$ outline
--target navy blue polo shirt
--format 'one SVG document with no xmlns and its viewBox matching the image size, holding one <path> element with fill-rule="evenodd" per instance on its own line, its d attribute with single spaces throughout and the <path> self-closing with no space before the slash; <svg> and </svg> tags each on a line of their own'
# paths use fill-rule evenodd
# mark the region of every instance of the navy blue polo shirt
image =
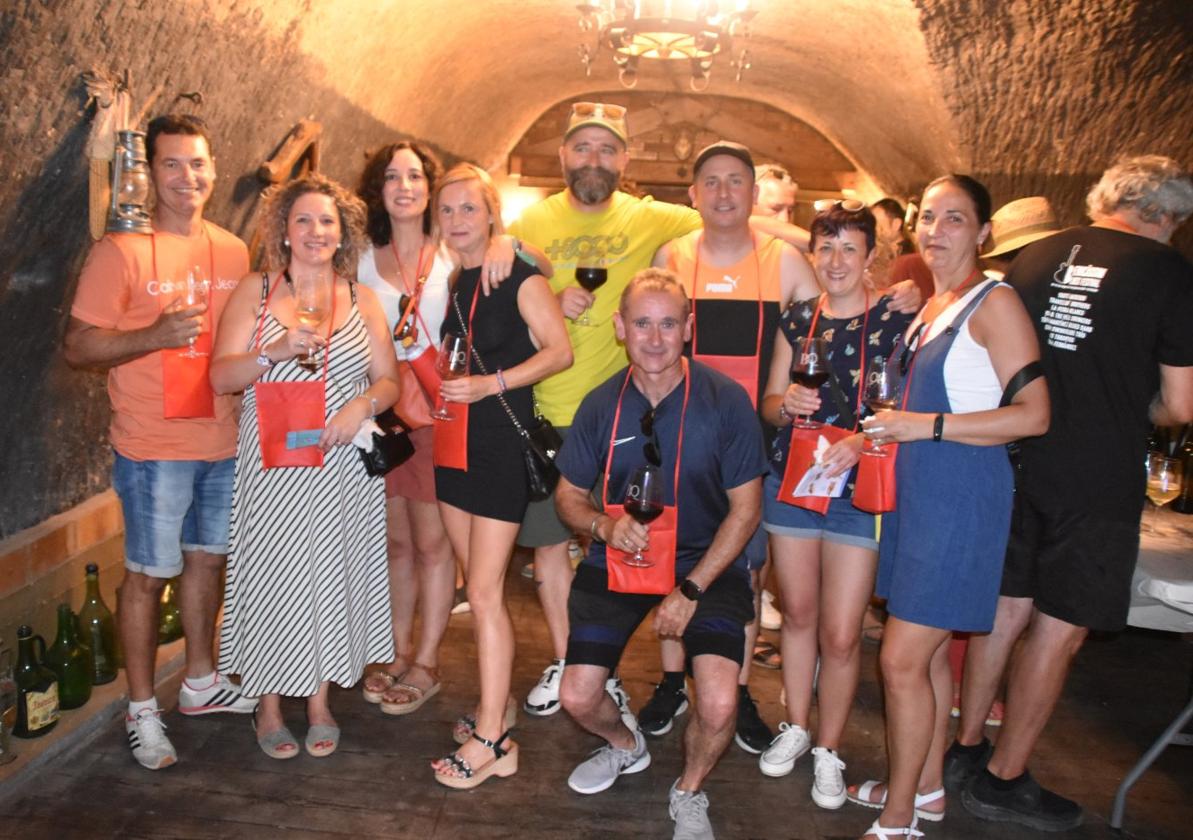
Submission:
<svg viewBox="0 0 1193 840">
<path fill-rule="evenodd" d="M 676 574 L 681 580 L 702 558 L 729 511 L 728 491 L 767 473 L 768 467 L 760 424 L 745 389 L 727 377 L 699 362 L 689 363 L 691 381 L 679 481 Z M 615 440 L 606 503 L 622 504 L 632 470 L 648 463 L 643 449 L 648 441 L 640 431 L 640 420 L 652 406 L 631 380 L 626 386 L 616 435 L 610 435 L 619 395 L 627 374 L 625 368 L 591 391 L 581 403 L 556 462 L 561 473 L 574 486 L 594 489 L 597 496 L 602 488 L 596 483 L 603 473 L 611 437 Z M 662 458 L 666 505 L 675 504 L 674 477 L 684 390 L 682 382 L 656 407 L 654 425 Z M 606 561 L 604 543 L 593 541 L 584 563 L 604 569 Z M 732 566 L 743 574 L 748 574 L 744 549 Z"/>
</svg>

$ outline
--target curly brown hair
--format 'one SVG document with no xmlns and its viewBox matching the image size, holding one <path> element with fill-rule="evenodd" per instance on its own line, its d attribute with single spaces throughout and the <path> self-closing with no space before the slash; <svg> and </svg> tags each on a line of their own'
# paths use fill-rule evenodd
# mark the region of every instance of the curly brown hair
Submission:
<svg viewBox="0 0 1193 840">
<path fill-rule="evenodd" d="M 419 143 L 411 141 L 400 141 L 383 146 L 371 154 L 361 174 L 356 191 L 367 207 L 367 233 L 373 245 L 379 247 L 388 245 L 392 235 L 390 220 L 382 195 L 385 182 L 385 173 L 396 152 L 405 149 L 412 151 L 421 163 L 427 180 L 428 198 L 434 191 L 437 180 L 443 172 L 443 165 L 431 150 Z M 423 218 L 423 233 L 429 235 L 432 230 L 432 214 L 429 199 Z"/>
<path fill-rule="evenodd" d="M 333 267 L 337 275 L 354 279 L 360 253 L 367 244 L 365 232 L 366 210 L 365 203 L 335 181 L 317 173 L 311 174 L 269 188 L 265 193 L 258 224 L 260 237 L 270 270 L 280 271 L 288 267 L 291 254 L 286 235 L 286 229 L 290 213 L 295 202 L 304 194 L 317 193 L 330 197 L 336 205 L 341 229 L 341 242 L 333 258 Z"/>
</svg>

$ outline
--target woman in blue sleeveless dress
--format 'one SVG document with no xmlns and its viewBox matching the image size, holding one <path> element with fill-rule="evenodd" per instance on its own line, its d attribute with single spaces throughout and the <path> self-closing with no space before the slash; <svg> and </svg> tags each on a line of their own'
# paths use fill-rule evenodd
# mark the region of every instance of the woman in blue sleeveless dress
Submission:
<svg viewBox="0 0 1193 840">
<path fill-rule="evenodd" d="M 988 234 L 991 202 L 987 189 L 968 176 L 949 175 L 932 182 L 924 192 L 916 234 L 921 254 L 933 273 L 935 290 L 894 355 L 904 361 L 904 409 L 880 412 L 864 423 L 866 433 L 873 441 L 898 444 L 896 511 L 883 517 L 877 592 L 888 599 L 889 614 L 881 654 L 888 732 L 890 786 L 869 782 L 849 792 L 852 802 L 883 810 L 864 837 L 920 836 L 916 818 L 937 821 L 944 815 L 942 764 L 952 685 L 946 652 L 952 631 L 988 632 L 992 627 L 1009 527 L 1013 488 L 1012 469 L 1003 444 L 1045 432 L 1049 418 L 1048 394 L 1042 378 L 1021 388 L 1007 406 L 999 406 L 1004 389 L 1016 373 L 1040 357 L 1033 325 L 1014 290 L 980 273 L 977 250 Z"/>
</svg>

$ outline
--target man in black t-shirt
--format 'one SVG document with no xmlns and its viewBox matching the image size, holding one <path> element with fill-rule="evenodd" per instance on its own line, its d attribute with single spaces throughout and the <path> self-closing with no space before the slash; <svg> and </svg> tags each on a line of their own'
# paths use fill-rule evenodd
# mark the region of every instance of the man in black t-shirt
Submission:
<svg viewBox="0 0 1193 840">
<path fill-rule="evenodd" d="M 1038 786 L 1025 767 L 1062 690 L 1070 663 L 1090 630 L 1117 631 L 1125 627 L 1145 486 L 1144 465 L 1149 424 L 1172 425 L 1193 420 L 1193 268 L 1167 241 L 1193 211 L 1193 180 L 1170 158 L 1145 156 L 1125 159 L 1106 171 L 1086 200 L 1093 225 L 1066 230 L 1025 248 L 1006 274 L 1035 320 L 1052 404 L 1052 423 L 1046 435 L 1023 441 L 1011 535 L 994 631 L 971 639 L 963 687 L 962 722 L 945 762 L 945 784 L 962 788 L 962 801 L 970 812 L 987 819 L 1017 822 L 1044 830 L 1065 830 L 1081 823 L 1080 805 Z M 995 749 L 983 738 L 982 725 L 1017 639 L 1024 637 L 1010 673 L 1003 726 Z"/>
<path fill-rule="evenodd" d="M 612 376 L 583 399 L 557 461 L 562 477 L 555 497 L 559 515 L 566 524 L 593 537 L 589 552 L 575 575 L 568 602 L 569 636 L 561 693 L 562 705 L 582 727 L 608 742 L 575 769 L 567 783 L 576 792 L 593 795 L 611 787 L 620 775 L 644 771 L 652 761 L 642 731 L 628 729 L 604 686 L 634 631 L 657 604 L 654 629 L 662 638 L 683 638 L 695 684 L 694 713 L 686 732 L 683 773 L 670 790 L 670 812 L 677 836 L 712 839 L 707 796 L 699 789 L 733 737 L 745 628 L 753 616 L 753 600 L 744 549 L 761 518 L 761 476 L 767 469 L 761 430 L 748 395 L 740 385 L 698 362 L 686 362 L 681 351 L 691 336 L 692 310 L 674 274 L 654 267 L 638 273 L 627 286 L 614 320 L 618 338 L 624 342 L 632 366 Z M 670 532 L 675 558 L 675 575 L 660 582 L 667 595 L 612 591 L 610 582 L 639 549 L 661 564 Z M 640 488 L 630 475 L 648 464 L 656 466 L 668 511 L 648 527 L 618 510 L 607 510 Z M 602 504 L 594 506 L 590 489 L 594 486 Z"/>
</svg>

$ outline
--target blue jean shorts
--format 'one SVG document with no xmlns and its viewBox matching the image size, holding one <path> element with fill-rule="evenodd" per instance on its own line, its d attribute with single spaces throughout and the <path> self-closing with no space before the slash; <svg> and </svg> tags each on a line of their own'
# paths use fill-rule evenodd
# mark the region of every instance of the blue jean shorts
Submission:
<svg viewBox="0 0 1193 840">
<path fill-rule="evenodd" d="M 767 533 L 799 539 L 822 540 L 874 550 L 878 550 L 878 524 L 877 517 L 854 507 L 849 497 L 831 499 L 827 514 L 821 514 L 777 500 L 781 482 L 772 472 L 764 480 L 763 492 L 764 496 L 763 528 Z"/>
<path fill-rule="evenodd" d="M 160 578 L 174 577 L 183 571 L 183 551 L 199 551 L 224 556 L 228 549 L 235 458 L 212 461 L 182 460 L 159 460 L 135 461 L 116 453 L 113 464 L 112 484 L 121 501 L 125 523 L 125 566 L 130 571 Z"/>
</svg>

